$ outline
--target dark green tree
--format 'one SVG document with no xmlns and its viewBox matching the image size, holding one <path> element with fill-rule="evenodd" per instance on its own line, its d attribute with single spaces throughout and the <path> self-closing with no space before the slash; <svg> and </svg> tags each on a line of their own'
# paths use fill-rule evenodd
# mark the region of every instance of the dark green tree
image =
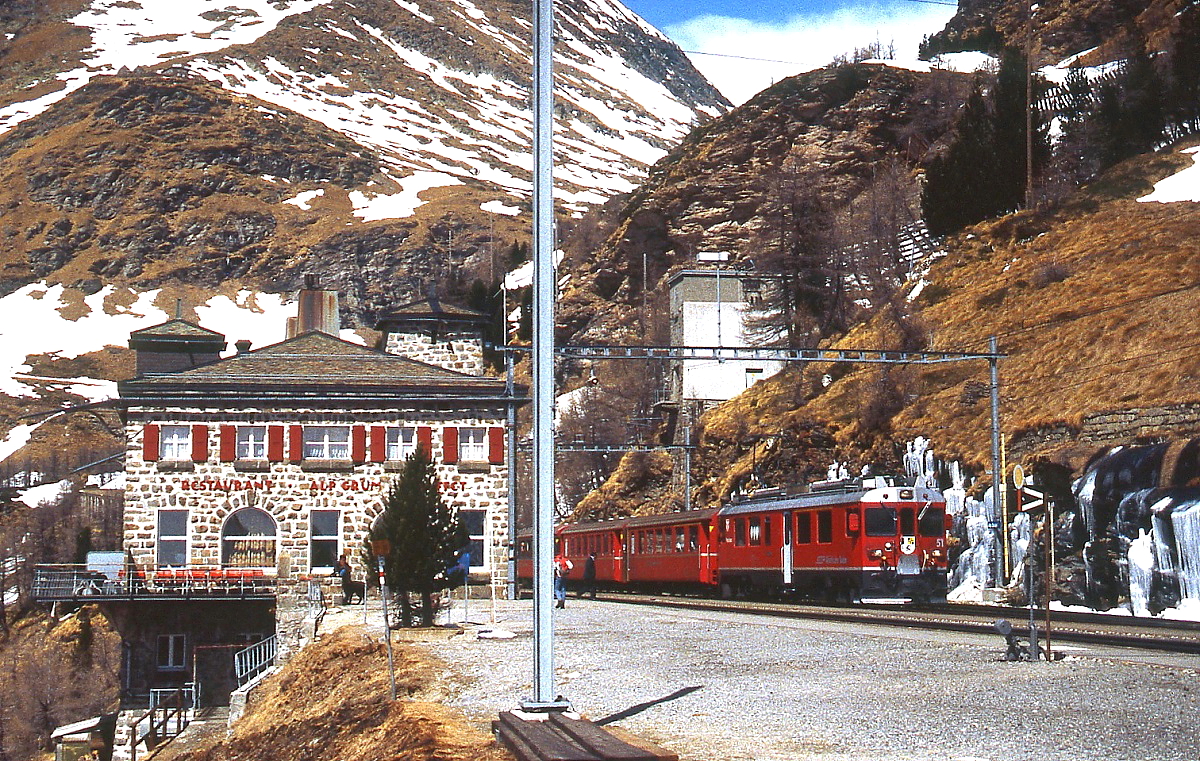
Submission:
<svg viewBox="0 0 1200 761">
<path fill-rule="evenodd" d="M 997 172 L 992 120 L 980 86 L 977 82 L 965 103 L 956 122 L 954 138 L 946 150 L 933 158 L 927 166 L 921 200 L 922 212 L 929 230 L 934 235 L 947 234 L 984 219 L 996 211 L 996 204 L 992 191 L 992 181 Z"/>
<path fill-rule="evenodd" d="M 445 572 L 454 565 L 459 552 L 467 546 L 468 538 L 464 527 L 455 514 L 441 499 L 435 469 L 425 449 L 421 447 L 406 459 L 403 469 L 391 488 L 382 514 L 370 533 L 369 540 L 388 540 L 390 549 L 385 561 L 386 581 L 401 605 L 400 618 L 402 625 L 409 626 L 412 621 L 411 594 L 419 595 L 422 626 L 432 626 L 434 621 L 433 594 L 446 585 Z M 370 555 L 371 549 L 368 541 L 366 552 Z"/>
<path fill-rule="evenodd" d="M 1169 88 L 1170 119 L 1180 134 L 1200 130 L 1200 7 L 1193 5 L 1180 13 L 1170 41 Z"/>
</svg>

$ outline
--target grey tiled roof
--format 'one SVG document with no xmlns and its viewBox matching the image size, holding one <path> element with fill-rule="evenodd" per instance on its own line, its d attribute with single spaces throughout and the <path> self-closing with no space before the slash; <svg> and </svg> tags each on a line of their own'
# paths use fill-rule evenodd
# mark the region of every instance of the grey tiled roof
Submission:
<svg viewBox="0 0 1200 761">
<path fill-rule="evenodd" d="M 140 338 L 191 338 L 210 339 L 216 341 L 222 341 L 226 338 L 223 334 L 207 329 L 182 319 L 176 318 L 160 324 L 134 331 L 130 335 L 131 339 Z"/>
<path fill-rule="evenodd" d="M 167 393 L 185 391 L 192 394 L 206 392 L 235 397 L 242 393 L 249 395 L 259 392 L 309 397 L 334 395 L 349 396 L 360 394 L 402 396 L 428 394 L 439 396 L 494 396 L 503 393 L 505 383 L 500 379 L 466 374 L 368 348 L 320 332 L 311 332 L 275 344 L 179 372 L 144 377 L 118 384 L 121 397 L 157 396 Z"/>
</svg>

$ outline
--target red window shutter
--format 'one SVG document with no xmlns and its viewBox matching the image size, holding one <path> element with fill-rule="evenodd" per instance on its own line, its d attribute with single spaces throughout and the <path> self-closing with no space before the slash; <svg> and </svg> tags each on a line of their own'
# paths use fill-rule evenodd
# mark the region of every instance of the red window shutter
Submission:
<svg viewBox="0 0 1200 761">
<path fill-rule="evenodd" d="M 299 463 L 304 459 L 303 454 L 303 425 L 294 424 L 289 426 L 289 460 L 294 463 Z"/>
<path fill-rule="evenodd" d="M 192 462 L 206 462 L 208 459 L 208 429 L 207 425 L 201 424 L 193 424 L 191 434 L 191 446 L 192 450 L 191 455 Z"/>
<path fill-rule="evenodd" d="M 504 431 L 503 427 L 495 426 L 490 428 L 488 432 L 489 440 L 489 462 L 492 464 L 503 464 L 504 460 Z"/>
<path fill-rule="evenodd" d="M 386 428 L 383 426 L 376 425 L 371 427 L 370 432 L 370 461 L 377 463 L 384 462 L 386 458 Z"/>
<path fill-rule="evenodd" d="M 362 463 L 366 461 L 366 427 L 363 425 L 353 425 L 350 432 L 351 436 L 350 446 L 351 460 L 356 463 Z"/>
<path fill-rule="evenodd" d="M 422 426 L 417 428 L 417 447 L 425 452 L 426 456 L 432 458 L 432 428 L 428 426 Z"/>
<path fill-rule="evenodd" d="M 272 462 L 282 462 L 284 459 L 284 427 L 280 425 L 270 425 L 267 431 L 267 450 L 268 460 Z"/>
<path fill-rule="evenodd" d="M 160 427 L 156 424 L 149 424 L 144 427 L 143 442 L 143 459 L 148 462 L 160 460 Z"/>
<path fill-rule="evenodd" d="M 458 427 L 445 427 L 443 430 L 443 459 L 446 464 L 456 464 L 459 458 L 458 431 Z"/>
<path fill-rule="evenodd" d="M 236 427 L 232 425 L 221 425 L 219 428 L 219 453 L 220 461 L 225 462 L 230 462 L 236 460 Z"/>
</svg>

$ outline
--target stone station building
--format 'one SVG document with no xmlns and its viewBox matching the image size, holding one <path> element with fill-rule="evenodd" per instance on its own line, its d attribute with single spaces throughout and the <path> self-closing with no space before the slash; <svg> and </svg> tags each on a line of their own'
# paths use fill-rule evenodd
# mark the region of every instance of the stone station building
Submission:
<svg viewBox="0 0 1200 761">
<path fill-rule="evenodd" d="M 203 704 L 221 703 L 232 688 L 232 651 L 273 635 L 284 652 L 300 640 L 302 623 L 319 588 L 340 596 L 329 574 L 339 555 L 348 555 L 358 580 L 364 579 L 363 546 L 370 528 L 381 512 L 392 480 L 414 448 L 425 447 L 434 461 L 444 499 L 466 523 L 471 540 L 472 576 L 484 577 L 507 567 L 508 505 L 505 427 L 510 407 L 521 403 L 525 389 L 483 374 L 482 315 L 429 300 L 408 304 L 381 319 L 379 348 L 370 348 L 337 338 L 337 298 L 311 280 L 299 299 L 300 315 L 289 320 L 289 339 L 254 350 L 241 340 L 234 355 L 220 359 L 226 337 L 178 318 L 131 334 L 130 345 L 137 353 L 138 376 L 118 385 L 125 428 L 124 561 L 121 572 L 94 590 L 125 642 L 124 685 L 127 703 L 158 690 L 201 682 Z"/>
</svg>

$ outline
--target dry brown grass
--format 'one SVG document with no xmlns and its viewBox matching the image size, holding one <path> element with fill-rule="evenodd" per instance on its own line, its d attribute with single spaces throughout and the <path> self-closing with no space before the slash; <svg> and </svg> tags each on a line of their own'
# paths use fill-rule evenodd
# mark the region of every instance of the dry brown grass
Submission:
<svg viewBox="0 0 1200 761">
<path fill-rule="evenodd" d="M 386 655 L 383 645 L 365 636 L 358 627 L 343 627 L 300 652 L 281 672 L 267 681 L 250 712 L 236 724 L 231 738 L 210 748 L 179 757 L 183 761 L 224 761 L 270 759 L 277 761 L 507 761 L 512 756 L 497 747 L 491 736 L 469 725 L 457 712 L 440 704 L 420 700 L 422 692 L 443 667 L 404 643 L 394 645 L 398 689 L 401 699 L 390 701 Z"/>
</svg>

